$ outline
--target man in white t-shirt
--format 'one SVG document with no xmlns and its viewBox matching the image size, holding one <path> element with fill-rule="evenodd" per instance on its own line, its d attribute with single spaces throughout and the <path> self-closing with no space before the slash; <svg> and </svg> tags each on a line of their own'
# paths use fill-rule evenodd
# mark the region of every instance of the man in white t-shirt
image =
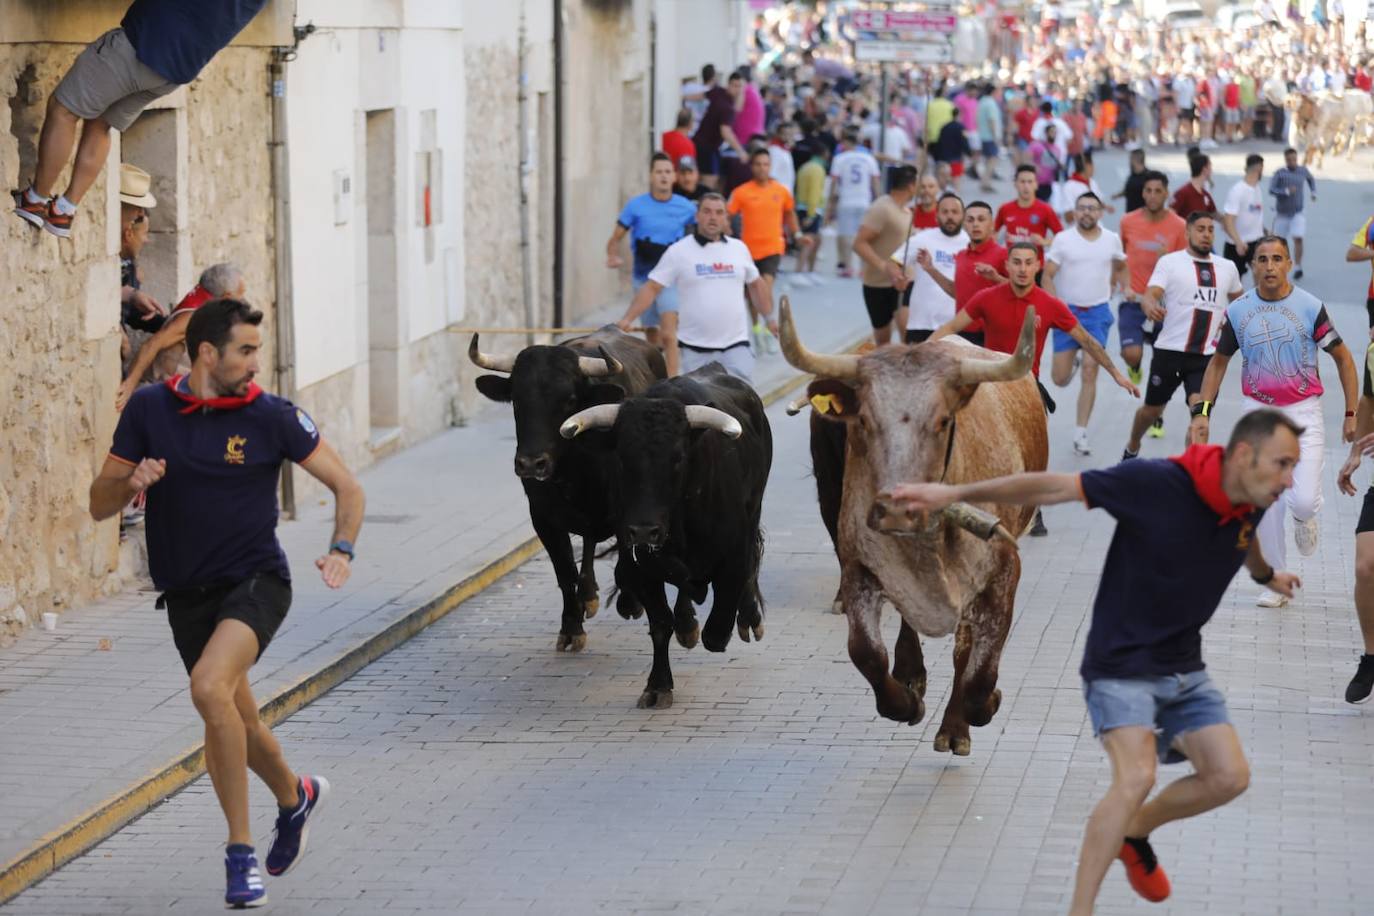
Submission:
<svg viewBox="0 0 1374 916">
<path fill-rule="evenodd" d="M 864 214 L 878 195 L 881 170 L 877 161 L 870 152 L 858 148 L 858 130 L 851 127 L 844 130 L 840 150 L 832 161 L 830 170 L 831 186 L 827 220 L 836 224 L 837 262 L 839 275 L 846 278 L 852 276 L 847 259 Z"/>
<path fill-rule="evenodd" d="M 749 346 L 749 317 L 741 296 L 746 288 L 759 315 L 766 318 L 773 335 L 779 333 L 770 298 L 747 246 L 741 240 L 725 235 L 729 222 L 725 199 L 718 193 L 708 191 L 698 202 L 697 231 L 668 247 L 617 325 L 627 332 L 637 318 L 649 308 L 662 288 L 673 287 L 678 291 L 679 319 L 676 346 L 665 351 L 669 376 L 690 372 L 712 362 L 720 362 L 730 373 L 750 382 L 755 361 Z"/>
<path fill-rule="evenodd" d="M 1124 251 L 1118 235 L 1099 226 L 1104 204 L 1096 194 L 1087 191 L 1076 200 L 1076 223 L 1054 237 L 1047 255 L 1042 286 L 1049 294 L 1063 300 L 1088 333 L 1105 347 L 1114 321 L 1110 306 L 1113 291 L 1129 289 L 1129 276 Z M 1086 433 L 1095 399 L 1098 365 L 1090 359 L 1083 362 L 1073 449 L 1079 456 L 1092 454 Z M 1066 387 L 1077 369 L 1079 344 L 1070 334 L 1055 329 L 1053 345 L 1052 379 L 1057 386 Z"/>
<path fill-rule="evenodd" d="M 1264 161 L 1260 154 L 1250 154 L 1246 159 L 1245 177 L 1230 188 L 1222 208 L 1223 225 L 1228 238 L 1223 251 L 1224 256 L 1235 265 L 1240 276 L 1245 276 L 1254 255 L 1253 247 L 1255 242 L 1265 235 L 1264 220 L 1264 196 L 1261 186 Z"/>
<path fill-rule="evenodd" d="M 1191 143 L 1194 123 L 1196 118 L 1196 84 L 1190 75 L 1184 74 L 1173 79 L 1171 85 L 1177 110 L 1178 131 L 1176 137 L 1176 143 L 1186 146 Z"/>
<path fill-rule="evenodd" d="M 952 194 L 945 194 L 938 201 L 936 211 L 938 223 L 936 227 L 924 229 L 912 236 L 905 252 L 905 268 L 914 281 L 905 292 L 909 309 L 905 337 L 905 343 L 920 343 L 927 339 L 933 331 L 952 319 L 956 311 L 955 299 L 944 287 L 954 282 L 956 256 L 968 247 L 969 237 L 963 228 L 964 208 L 961 198 Z M 941 284 L 934 277 L 935 272 L 945 278 L 949 284 Z M 899 261 L 904 257 L 901 249 L 892 256 Z"/>
<path fill-rule="evenodd" d="M 1203 379 L 1215 347 L 1226 306 L 1245 292 L 1235 265 L 1212 252 L 1216 223 L 1211 215 L 1197 210 L 1187 220 L 1187 248 L 1160 256 L 1141 297 L 1142 310 L 1159 328 L 1155 338 L 1143 406 L 1137 410 L 1122 458 L 1126 460 L 1138 457 L 1143 433 L 1163 416 L 1164 410 L 1179 386 L 1183 386 L 1189 408 L 1199 400 Z"/>
</svg>

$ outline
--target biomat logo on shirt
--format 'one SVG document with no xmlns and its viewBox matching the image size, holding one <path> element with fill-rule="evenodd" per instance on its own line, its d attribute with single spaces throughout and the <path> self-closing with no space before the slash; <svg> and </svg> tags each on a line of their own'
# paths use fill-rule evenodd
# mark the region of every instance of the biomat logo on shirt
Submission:
<svg viewBox="0 0 1374 916">
<path fill-rule="evenodd" d="M 715 277 L 720 278 L 733 276 L 735 272 L 735 265 L 727 262 L 714 262 L 709 264 L 699 263 L 695 265 L 695 272 L 698 277 Z"/>
</svg>

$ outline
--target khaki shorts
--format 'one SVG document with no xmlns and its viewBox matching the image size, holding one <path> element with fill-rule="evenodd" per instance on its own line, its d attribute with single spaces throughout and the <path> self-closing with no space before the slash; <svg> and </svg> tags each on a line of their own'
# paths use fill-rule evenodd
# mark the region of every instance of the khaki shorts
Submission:
<svg viewBox="0 0 1374 916">
<path fill-rule="evenodd" d="M 133 47 L 122 29 L 116 28 L 107 32 L 90 45 L 79 55 L 54 92 L 54 98 L 71 112 L 86 120 L 102 119 L 118 131 L 125 132 L 152 101 L 175 90 L 178 85 L 168 81 L 139 60 Z"/>
</svg>

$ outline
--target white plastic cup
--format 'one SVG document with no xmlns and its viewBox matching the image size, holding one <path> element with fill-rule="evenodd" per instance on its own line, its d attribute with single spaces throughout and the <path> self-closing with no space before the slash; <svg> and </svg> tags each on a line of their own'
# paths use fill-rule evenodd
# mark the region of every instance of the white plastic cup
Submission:
<svg viewBox="0 0 1374 916">
<path fill-rule="evenodd" d="M 51 632 L 57 630 L 58 614 L 54 612 L 44 612 L 42 615 L 42 625 L 44 630 Z"/>
</svg>

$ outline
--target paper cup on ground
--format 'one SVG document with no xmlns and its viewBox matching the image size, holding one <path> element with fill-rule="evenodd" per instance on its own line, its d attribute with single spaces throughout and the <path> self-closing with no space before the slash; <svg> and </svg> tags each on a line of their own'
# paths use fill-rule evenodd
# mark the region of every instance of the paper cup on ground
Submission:
<svg viewBox="0 0 1374 916">
<path fill-rule="evenodd" d="M 56 631 L 58 619 L 58 614 L 54 612 L 44 612 L 42 615 L 42 622 L 43 628 L 47 631 Z"/>
</svg>

